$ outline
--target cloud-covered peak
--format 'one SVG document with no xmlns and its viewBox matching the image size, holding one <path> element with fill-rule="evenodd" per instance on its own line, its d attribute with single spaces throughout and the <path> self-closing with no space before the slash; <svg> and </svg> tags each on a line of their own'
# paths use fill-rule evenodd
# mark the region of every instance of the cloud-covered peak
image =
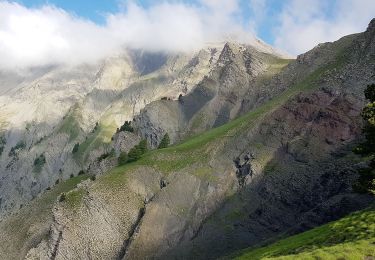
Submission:
<svg viewBox="0 0 375 260">
<path fill-rule="evenodd" d="M 234 14 L 239 10 L 238 1 L 210 0 L 202 0 L 200 5 L 191 5 L 175 2 L 165 2 L 152 5 L 146 8 L 131 2 L 126 5 L 123 12 L 107 15 L 105 25 L 100 25 L 76 16 L 56 7 L 48 5 L 36 9 L 28 8 L 16 3 L 0 2 L 0 57 L 0 69 L 12 69 L 53 64 L 78 64 L 84 62 L 92 62 L 113 54 L 125 47 L 140 48 L 149 51 L 188 51 L 200 48 L 205 42 L 222 40 L 229 37 L 234 38 L 239 41 L 250 41 L 255 38 L 234 20 Z"/>
</svg>

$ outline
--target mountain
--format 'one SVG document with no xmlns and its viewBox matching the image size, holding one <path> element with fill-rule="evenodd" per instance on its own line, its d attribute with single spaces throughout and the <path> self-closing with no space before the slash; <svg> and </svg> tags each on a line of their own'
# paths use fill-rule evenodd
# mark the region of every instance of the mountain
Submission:
<svg viewBox="0 0 375 260">
<path fill-rule="evenodd" d="M 0 201 L 1 223 L 0 258 L 9 259 L 180 259 L 216 259 L 249 247 L 258 246 L 283 236 L 295 234 L 337 219 L 353 211 L 366 208 L 374 202 L 374 196 L 353 193 L 352 184 L 358 177 L 358 170 L 365 164 L 364 159 L 351 152 L 362 138 L 360 113 L 365 101 L 362 90 L 375 79 L 375 19 L 365 32 L 347 36 L 333 43 L 324 43 L 292 60 L 269 49 L 230 42 L 210 45 L 196 53 L 186 54 L 147 53 L 139 50 L 127 50 L 122 54 L 99 63 L 72 68 L 58 67 L 46 68 L 37 78 L 25 79 L 1 96 L 0 122 L 2 137 Z M 165 149 L 148 151 L 138 161 L 116 167 L 119 152 L 127 152 L 142 139 L 146 139 L 150 148 L 156 148 L 166 132 L 174 145 Z M 117 130 L 124 122 L 132 121 L 133 133 Z"/>
</svg>

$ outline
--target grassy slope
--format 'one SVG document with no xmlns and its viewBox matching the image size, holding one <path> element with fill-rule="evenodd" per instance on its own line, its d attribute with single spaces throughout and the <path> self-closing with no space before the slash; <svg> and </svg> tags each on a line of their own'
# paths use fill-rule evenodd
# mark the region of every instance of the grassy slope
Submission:
<svg viewBox="0 0 375 260">
<path fill-rule="evenodd" d="M 239 254 L 235 259 L 243 260 L 248 259 L 340 259 L 365 259 L 366 255 L 375 257 L 375 206 L 366 210 L 357 212 L 341 219 L 300 234 L 284 239 L 268 246 L 255 249 L 248 249 Z"/>
</svg>

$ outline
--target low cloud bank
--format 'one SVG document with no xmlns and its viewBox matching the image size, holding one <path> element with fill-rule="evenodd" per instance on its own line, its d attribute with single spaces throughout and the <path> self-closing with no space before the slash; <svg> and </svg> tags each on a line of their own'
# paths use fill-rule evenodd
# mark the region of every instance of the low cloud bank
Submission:
<svg viewBox="0 0 375 260">
<path fill-rule="evenodd" d="M 240 11 L 237 0 L 202 0 L 196 5 L 191 5 L 175 2 L 165 2 L 153 5 L 147 8 L 142 7 L 133 2 L 126 4 L 124 11 L 114 14 L 107 14 L 105 25 L 100 25 L 76 16 L 56 7 L 48 5 L 36 9 L 28 8 L 16 3 L 6 2 L 0 2 L 0 70 L 8 69 L 21 69 L 36 66 L 43 66 L 53 64 L 63 64 L 74 65 L 85 62 L 89 63 L 116 53 L 124 47 L 139 48 L 151 51 L 188 51 L 199 48 L 206 42 L 223 40 L 227 38 L 235 38 L 240 41 L 252 41 L 254 38 L 251 33 L 246 32 L 238 22 L 236 13 Z"/>
</svg>

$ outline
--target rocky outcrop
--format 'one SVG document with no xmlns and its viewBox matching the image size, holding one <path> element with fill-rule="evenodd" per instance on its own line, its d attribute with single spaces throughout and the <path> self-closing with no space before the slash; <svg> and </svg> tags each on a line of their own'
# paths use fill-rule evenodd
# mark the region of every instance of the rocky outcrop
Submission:
<svg viewBox="0 0 375 260">
<path fill-rule="evenodd" d="M 142 137 L 147 139 L 152 147 L 156 147 L 166 132 L 170 135 L 173 142 L 177 142 L 188 136 L 225 124 L 237 116 L 240 112 L 243 102 L 244 97 L 252 97 L 267 96 L 266 91 L 271 96 L 271 91 L 268 91 L 266 87 L 256 85 L 254 82 L 268 72 L 271 76 L 280 70 L 271 71 L 272 64 L 276 62 L 280 62 L 286 65 L 288 61 L 282 59 L 278 56 L 273 56 L 259 51 L 250 46 L 231 43 L 226 43 L 217 58 L 217 62 L 210 73 L 188 94 L 179 96 L 178 100 L 162 101 L 156 101 L 145 107 L 135 119 L 135 125 Z M 258 102 L 254 107 L 261 104 L 267 100 L 265 97 L 263 100 Z"/>
</svg>

